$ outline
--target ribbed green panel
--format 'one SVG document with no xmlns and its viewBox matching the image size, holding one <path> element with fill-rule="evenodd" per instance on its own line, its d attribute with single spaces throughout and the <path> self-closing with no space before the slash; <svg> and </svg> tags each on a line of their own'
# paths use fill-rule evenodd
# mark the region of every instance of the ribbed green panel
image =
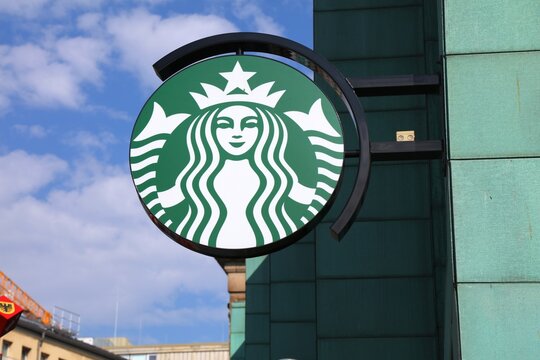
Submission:
<svg viewBox="0 0 540 360">
<path fill-rule="evenodd" d="M 525 50 L 540 50 L 540 1 L 536 0 L 445 0 L 445 28 L 446 50 L 448 54 L 457 53 L 471 53 Z"/>
<path fill-rule="evenodd" d="M 458 286 L 461 338 L 462 360 L 537 360 L 540 355 L 540 283 L 518 284 L 462 284 Z"/>
<path fill-rule="evenodd" d="M 346 202 L 356 174 L 355 160 L 348 159 L 342 189 L 329 215 L 310 235 L 295 245 L 262 259 L 247 260 L 246 339 L 245 355 L 247 359 L 284 358 L 307 359 L 434 359 L 440 356 L 437 319 L 442 319 L 438 303 L 440 268 L 444 267 L 445 255 L 437 243 L 445 240 L 435 236 L 445 232 L 434 229 L 433 214 L 442 209 L 442 192 L 432 185 L 432 179 L 441 180 L 428 161 L 381 163 L 373 164 L 369 189 L 362 209 L 350 232 L 340 243 L 330 238 L 328 228 Z M 316 0 L 314 4 L 315 50 L 330 59 L 348 76 L 362 76 L 436 73 L 437 49 L 437 16 L 434 4 L 419 0 L 342 0 L 336 1 Z M 422 95 L 362 99 L 373 141 L 393 140 L 397 130 L 416 130 L 417 139 L 440 138 L 438 104 Z M 356 149 L 353 124 L 347 123 L 344 128 L 348 149 Z M 268 313 L 266 302 L 260 298 L 270 296 Z M 438 196 L 438 203 L 432 204 L 432 196 Z M 337 104 L 338 111 L 344 111 L 344 105 Z M 440 261 L 436 266 L 434 253 Z M 250 336 L 250 329 L 258 334 Z"/>
<path fill-rule="evenodd" d="M 359 217 L 363 219 L 424 219 L 430 217 L 430 209 L 429 176 L 429 168 L 427 162 L 419 161 L 420 162 L 378 163 L 372 165 L 371 179 L 368 192 L 366 193 L 365 202 L 359 213 Z"/>
<path fill-rule="evenodd" d="M 338 1 L 334 0 L 318 0 L 314 2 L 314 11 L 332 11 L 341 10 L 360 9 L 379 8 L 397 6 L 418 5 L 422 5 L 422 0 L 342 0 Z"/>
<path fill-rule="evenodd" d="M 423 336 L 435 336 L 435 316 L 433 292 L 433 278 L 409 278 L 395 279 L 357 279 L 319 280 L 317 284 L 318 312 L 318 333 L 320 337 L 329 338 Z"/>
<path fill-rule="evenodd" d="M 364 203 L 359 213 L 359 218 L 365 220 L 371 219 L 375 220 L 384 219 L 427 219 L 430 215 L 430 194 L 426 191 L 429 186 L 429 168 L 427 162 L 378 163 L 372 164 L 371 179 Z M 351 165 L 344 168 L 345 174 L 341 192 L 337 195 L 336 202 L 325 219 L 327 221 L 333 221 L 341 211 L 348 198 L 354 182 L 357 167 Z"/>
<path fill-rule="evenodd" d="M 356 59 L 360 58 L 393 57 L 418 55 L 423 53 L 422 28 L 422 6 L 415 7 L 381 8 L 362 10 L 352 10 L 337 12 L 315 12 L 314 17 L 315 33 L 317 51 L 326 56 L 331 60 Z M 345 41 L 354 42 L 354 46 L 346 45 Z M 365 36 L 370 33 L 375 36 Z M 385 23 L 389 26 L 380 26 Z"/>
<path fill-rule="evenodd" d="M 341 191 L 330 213 L 316 231 L 317 311 L 318 359 L 435 359 L 439 354 L 437 336 L 437 289 L 433 254 L 435 250 L 433 243 L 444 239 L 433 239 L 432 212 L 441 210 L 431 204 L 433 194 L 442 195 L 432 191 L 432 170 L 428 161 L 381 163 L 373 163 L 369 188 L 362 208 L 355 223 L 341 242 L 335 242 L 329 235 L 329 226 L 346 203 L 356 173 L 355 160 L 348 160 Z M 318 0 L 314 2 L 315 50 L 332 60 L 346 77 L 408 74 L 423 74 L 437 71 L 433 65 L 438 59 L 436 6 L 417 0 L 340 1 Z M 393 141 L 397 130 L 415 130 L 418 140 L 440 138 L 440 132 L 430 122 L 439 122 L 437 103 L 427 101 L 426 95 L 361 98 L 368 122 L 371 141 Z M 346 124 L 345 133 L 352 134 L 355 128 Z M 435 118 L 427 119 L 431 112 L 435 109 Z M 338 108 L 342 115 L 345 110 L 341 104 Z"/>
<path fill-rule="evenodd" d="M 437 359 L 437 345 L 435 339 L 431 337 L 419 337 L 415 338 L 392 338 L 352 339 L 321 339 L 319 343 L 318 360 L 324 360 L 349 359 L 389 360 L 400 360 Z M 368 357 L 361 357 L 355 358 L 354 355 L 359 353 L 366 354 L 372 354 Z"/>
<path fill-rule="evenodd" d="M 272 323 L 271 332 L 272 341 L 271 356 L 272 359 L 316 359 L 316 346 L 317 342 L 316 331 L 316 327 L 315 323 L 286 323 L 277 323 Z"/>
<path fill-rule="evenodd" d="M 427 121 L 426 116 L 426 110 L 417 108 L 415 109 L 407 109 L 380 111 L 367 112 L 367 122 L 370 133 L 370 137 L 371 141 L 396 141 L 396 131 L 408 129 L 415 129 L 415 135 L 417 140 L 425 140 L 429 138 Z M 352 136 L 355 130 L 352 122 L 348 113 L 339 112 L 339 115 L 345 122 L 344 130 Z M 357 150 L 359 146 L 355 143 L 354 145 L 350 144 L 346 144 L 346 150 Z"/>
<path fill-rule="evenodd" d="M 289 282 L 287 283 L 273 283 L 271 286 L 271 304 L 272 308 L 271 315 L 271 321 L 316 321 L 316 299 L 315 286 L 314 282 Z"/>
<path fill-rule="evenodd" d="M 268 345 L 248 344 L 250 345 L 246 345 L 245 351 L 246 357 L 247 360 L 270 360 L 270 346 Z"/>
<path fill-rule="evenodd" d="M 455 244 L 458 282 L 471 282 L 475 281 L 490 282 L 540 281 L 540 158 L 533 159 L 511 159 L 468 161 L 452 161 L 452 172 Z"/>
<path fill-rule="evenodd" d="M 416 140 L 424 140 L 428 139 L 427 129 L 426 110 L 402 110 L 400 111 L 384 111 L 368 113 L 368 126 L 370 130 L 370 137 L 371 141 L 396 141 L 396 131 L 411 129 L 415 129 L 415 136 Z M 385 127 L 380 126 L 380 124 L 385 124 Z"/>
<path fill-rule="evenodd" d="M 270 277 L 270 261 L 268 256 L 246 259 L 246 297 L 245 320 L 245 342 L 244 347 L 245 359 L 269 359 L 270 353 L 270 287 L 269 283 Z"/>
<path fill-rule="evenodd" d="M 348 77 L 375 76 L 384 76 L 390 74 L 418 74 L 423 73 L 425 66 L 423 55 L 420 55 L 408 57 L 395 57 L 378 59 L 376 58 L 366 58 L 337 61 L 333 61 L 333 63 L 342 73 Z M 400 97 L 392 97 L 397 99 Z M 366 98 L 362 100 L 365 102 Z"/>
<path fill-rule="evenodd" d="M 270 341 L 270 324 L 269 315 L 256 314 L 252 314 L 246 313 L 246 346 L 253 344 L 268 344 Z"/>
<path fill-rule="evenodd" d="M 312 244 L 298 243 L 282 251 L 276 253 L 271 256 L 271 276 L 273 281 L 313 281 L 315 278 L 315 262 L 314 247 Z"/>
<path fill-rule="evenodd" d="M 432 251 L 430 239 L 430 225 L 428 220 L 408 221 L 356 222 L 349 231 L 350 238 L 339 242 L 335 241 L 330 237 L 329 226 L 320 226 L 317 230 L 318 239 L 317 246 L 317 271 L 319 278 L 362 277 L 430 276 L 432 272 Z"/>
<path fill-rule="evenodd" d="M 468 56 L 452 56 L 447 59 L 448 104 L 450 148 L 452 158 L 516 157 L 525 156 L 540 156 L 540 51 L 536 52 L 476 55 Z"/>
<path fill-rule="evenodd" d="M 259 314 L 264 313 L 268 313 L 270 310 L 270 292 L 268 284 L 250 284 L 246 289 L 246 297 L 250 299 L 248 311 L 251 314 L 257 313 Z"/>
</svg>

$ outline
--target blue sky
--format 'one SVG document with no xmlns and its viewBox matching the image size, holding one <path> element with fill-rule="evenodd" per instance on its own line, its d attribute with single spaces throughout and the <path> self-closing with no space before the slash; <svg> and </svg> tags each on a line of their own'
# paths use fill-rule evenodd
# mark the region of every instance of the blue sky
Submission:
<svg viewBox="0 0 540 360">
<path fill-rule="evenodd" d="M 167 238 L 150 222 L 139 203 L 128 172 L 128 144 L 132 126 L 142 105 L 160 83 L 150 66 L 163 55 L 193 40 L 223 32 L 252 31 L 282 35 L 311 47 L 312 39 L 312 3 L 307 0 L 200 0 L 196 1 L 138 0 L 0 0 L 0 227 L 3 249 L 0 253 L 0 269 L 49 310 L 58 305 L 81 315 L 81 336 L 108 337 L 114 334 L 115 310 L 118 303 L 117 335 L 129 337 L 134 344 L 225 341 L 228 332 L 226 278 L 214 259 L 188 251 Z"/>
</svg>

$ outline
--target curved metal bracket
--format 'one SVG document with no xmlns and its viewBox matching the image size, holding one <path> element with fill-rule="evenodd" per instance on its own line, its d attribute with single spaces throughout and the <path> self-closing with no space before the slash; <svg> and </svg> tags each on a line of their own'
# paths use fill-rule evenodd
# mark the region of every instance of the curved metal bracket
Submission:
<svg viewBox="0 0 540 360">
<path fill-rule="evenodd" d="M 296 42 L 276 36 L 257 33 L 229 33 L 206 38 L 190 43 L 171 52 L 156 62 L 153 67 L 160 80 L 165 80 L 182 69 L 194 63 L 211 57 L 231 53 L 256 52 L 276 55 L 290 59 L 312 70 L 322 78 L 338 95 L 346 106 L 355 124 L 356 132 L 359 142 L 359 161 L 357 175 L 353 190 L 344 208 L 331 228 L 332 235 L 338 239 L 343 237 L 354 220 L 363 201 L 369 178 L 371 157 L 370 152 L 368 130 L 363 109 L 352 87 L 343 75 L 327 60 L 310 49 Z"/>
</svg>

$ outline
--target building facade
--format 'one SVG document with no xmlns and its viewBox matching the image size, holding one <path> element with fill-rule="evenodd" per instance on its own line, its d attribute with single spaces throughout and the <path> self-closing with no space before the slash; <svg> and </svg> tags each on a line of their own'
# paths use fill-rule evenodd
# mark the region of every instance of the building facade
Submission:
<svg viewBox="0 0 540 360">
<path fill-rule="evenodd" d="M 443 22 L 442 32 L 444 41 L 443 56 L 447 91 L 445 97 L 448 131 L 449 179 L 453 253 L 456 261 L 454 283 L 456 291 L 460 339 L 459 348 L 462 359 L 537 359 L 540 353 L 540 175 L 540 2 L 532 0 L 505 1 L 501 0 L 487 0 L 467 1 L 445 0 L 442 8 Z"/>
<path fill-rule="evenodd" d="M 0 338 L 1 348 L 1 360 L 122 360 L 123 358 L 100 348 L 75 339 L 65 334 L 46 327 L 39 323 L 20 318 L 18 323 L 15 329 Z"/>
<path fill-rule="evenodd" d="M 107 347 L 105 349 L 118 355 L 125 359 L 132 360 L 224 360 L 229 359 L 229 343 L 195 343 L 193 344 L 171 344 L 149 345 L 130 345 Z"/>
<path fill-rule="evenodd" d="M 311 234 L 283 251 L 246 261 L 246 300 L 231 302 L 231 358 L 236 359 L 537 359 L 540 352 L 540 282 L 540 2 L 533 0 L 377 0 L 314 0 L 314 50 L 332 61 L 347 78 L 412 74 L 438 74 L 442 82 L 438 94 L 359 98 L 366 112 L 371 141 L 393 141 L 398 130 L 415 130 L 416 140 L 443 140 L 446 150 L 442 160 L 374 162 L 364 205 L 348 234 L 339 243 L 330 237 L 329 227 L 346 200 L 354 178 L 356 160 L 347 158 L 343 188 L 332 210 Z M 352 140 L 347 142 L 350 151 L 358 147 Z M 345 137 L 354 129 L 344 128 Z M 345 117 L 345 108 L 336 108 Z"/>
</svg>

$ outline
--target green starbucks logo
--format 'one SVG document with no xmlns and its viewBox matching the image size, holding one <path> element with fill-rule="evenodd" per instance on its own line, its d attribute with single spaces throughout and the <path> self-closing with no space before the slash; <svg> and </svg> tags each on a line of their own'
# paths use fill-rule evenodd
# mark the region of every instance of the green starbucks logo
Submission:
<svg viewBox="0 0 540 360">
<path fill-rule="evenodd" d="M 330 200 L 340 179 L 343 163 L 343 137 L 338 117 L 329 100 L 309 78 L 291 67 L 270 59 L 244 55 L 219 57 L 194 64 L 171 77 L 152 95 L 142 110 L 135 124 L 130 146 L 130 165 L 135 186 L 147 211 L 163 230 L 174 238 L 190 243 L 221 249 L 249 249 L 274 243 L 290 236 L 314 219 Z"/>
</svg>

